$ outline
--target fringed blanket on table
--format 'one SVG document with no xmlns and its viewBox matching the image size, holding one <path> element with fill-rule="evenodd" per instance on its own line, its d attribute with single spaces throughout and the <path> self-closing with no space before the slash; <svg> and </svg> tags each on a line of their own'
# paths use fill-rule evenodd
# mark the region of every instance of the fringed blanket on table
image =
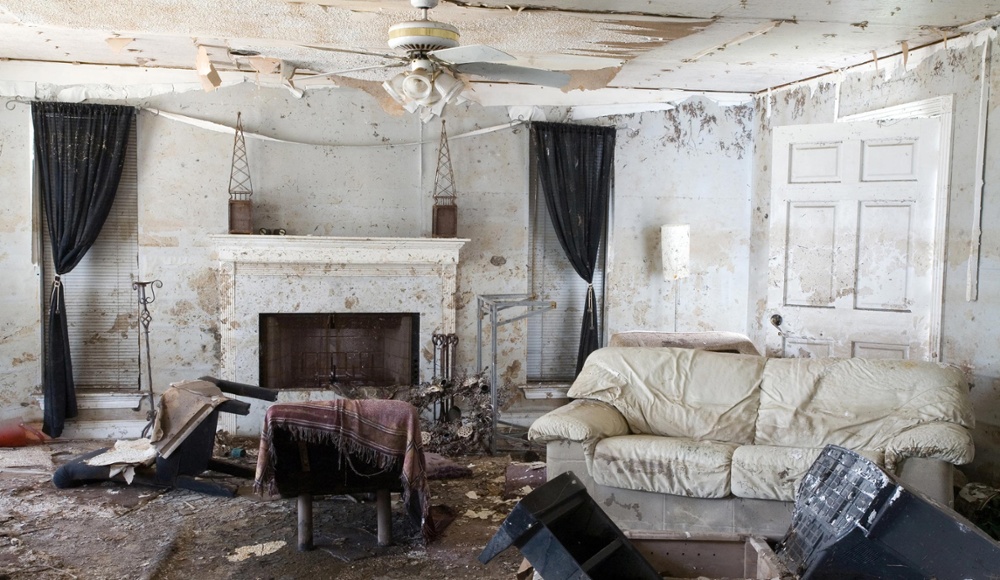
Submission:
<svg viewBox="0 0 1000 580">
<path fill-rule="evenodd" d="M 420 522 L 423 535 L 428 541 L 436 535 L 429 514 L 429 491 L 425 470 L 418 412 L 411 404 L 401 401 L 373 399 L 365 400 L 338 399 L 340 400 L 271 405 L 266 414 L 260 443 L 254 488 L 257 493 L 277 494 L 273 437 L 275 428 L 282 430 L 301 442 L 333 445 L 340 453 L 354 455 L 382 469 L 393 469 L 402 466 L 402 499 L 411 516 Z"/>
</svg>

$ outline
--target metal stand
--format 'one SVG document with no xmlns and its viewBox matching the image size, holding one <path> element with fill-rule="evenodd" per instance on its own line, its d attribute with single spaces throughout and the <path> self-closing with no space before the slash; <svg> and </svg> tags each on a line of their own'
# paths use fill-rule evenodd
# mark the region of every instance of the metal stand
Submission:
<svg viewBox="0 0 1000 580">
<path fill-rule="evenodd" d="M 433 363 L 433 381 L 440 380 L 447 392 L 452 392 L 453 385 L 455 353 L 459 339 L 456 333 L 444 334 L 434 333 L 431 338 L 434 346 Z M 435 405 L 434 418 L 438 421 L 445 421 L 450 420 L 448 416 L 454 405 L 453 396 L 444 397 Z"/>
<path fill-rule="evenodd" d="M 149 336 L 149 326 L 152 320 L 148 305 L 155 301 L 155 288 L 161 288 L 163 283 L 159 280 L 145 282 L 137 281 L 132 284 L 133 290 L 137 291 L 138 298 L 139 320 L 143 328 L 146 356 L 148 397 L 150 408 L 147 414 L 147 423 L 142 432 L 142 436 L 146 437 L 150 432 L 155 421 L 156 411 L 152 381 Z M 139 380 L 141 389 L 141 364 L 140 366 Z M 149 295 L 145 292 L 149 286 Z"/>
<path fill-rule="evenodd" d="M 491 454 L 497 452 L 497 423 L 510 425 L 498 420 L 498 374 L 497 369 L 498 347 L 497 336 L 499 327 L 555 309 L 557 305 L 555 301 L 533 300 L 530 296 L 521 294 L 505 294 L 503 295 L 477 295 L 478 310 L 477 323 L 477 368 L 480 373 L 484 371 L 483 362 L 483 317 L 489 316 L 491 332 L 490 384 L 491 394 L 491 427 L 490 450 Z M 501 320 L 501 312 L 512 308 L 526 309 L 525 313 Z M 501 433 L 499 437 L 508 437 Z"/>
</svg>

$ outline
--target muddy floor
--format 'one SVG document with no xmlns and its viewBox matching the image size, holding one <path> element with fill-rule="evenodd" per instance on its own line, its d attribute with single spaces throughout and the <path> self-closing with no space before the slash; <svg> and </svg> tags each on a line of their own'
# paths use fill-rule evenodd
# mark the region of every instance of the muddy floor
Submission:
<svg viewBox="0 0 1000 580">
<path fill-rule="evenodd" d="M 109 444 L 101 441 L 74 441 L 11 449 L 0 448 L 0 580 L 79 579 L 291 579 L 296 578 L 381 579 L 411 578 L 456 579 L 513 579 L 523 557 L 513 547 L 484 566 L 476 558 L 515 504 L 518 495 L 503 500 L 505 472 L 512 459 L 509 455 L 452 457 L 457 464 L 471 467 L 472 477 L 431 481 L 432 505 L 447 505 L 457 516 L 436 541 L 424 543 L 417 528 L 407 518 L 397 496 L 393 496 L 393 546 L 377 546 L 375 502 L 349 496 L 317 498 L 314 505 L 314 533 L 321 548 L 308 552 L 297 551 L 295 500 L 263 499 L 252 494 L 252 481 L 217 474 L 218 482 L 239 486 L 236 498 L 221 498 L 187 491 L 108 482 L 61 490 L 51 484 L 53 470 L 78 455 Z M 253 462 L 253 443 L 248 441 L 245 462 Z"/>
</svg>

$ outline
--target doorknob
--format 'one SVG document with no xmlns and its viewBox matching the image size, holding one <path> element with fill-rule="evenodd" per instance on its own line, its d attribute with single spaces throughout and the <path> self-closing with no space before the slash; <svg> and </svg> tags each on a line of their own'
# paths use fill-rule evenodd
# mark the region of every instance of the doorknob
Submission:
<svg viewBox="0 0 1000 580">
<path fill-rule="evenodd" d="M 781 329 L 781 325 L 783 322 L 783 317 L 779 314 L 776 313 L 771 315 L 769 320 L 772 325 L 776 328 L 779 336 L 784 337 L 786 336 L 785 332 Z"/>
</svg>

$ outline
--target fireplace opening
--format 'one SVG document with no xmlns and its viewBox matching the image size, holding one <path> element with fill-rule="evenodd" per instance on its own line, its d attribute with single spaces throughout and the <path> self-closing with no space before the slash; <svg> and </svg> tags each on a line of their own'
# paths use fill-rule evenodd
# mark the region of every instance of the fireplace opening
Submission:
<svg viewBox="0 0 1000 580">
<path fill-rule="evenodd" d="M 419 313 L 260 313 L 260 374 L 261 386 L 274 389 L 332 388 L 338 386 L 361 387 L 377 387 L 418 384 L 419 376 Z"/>
</svg>

